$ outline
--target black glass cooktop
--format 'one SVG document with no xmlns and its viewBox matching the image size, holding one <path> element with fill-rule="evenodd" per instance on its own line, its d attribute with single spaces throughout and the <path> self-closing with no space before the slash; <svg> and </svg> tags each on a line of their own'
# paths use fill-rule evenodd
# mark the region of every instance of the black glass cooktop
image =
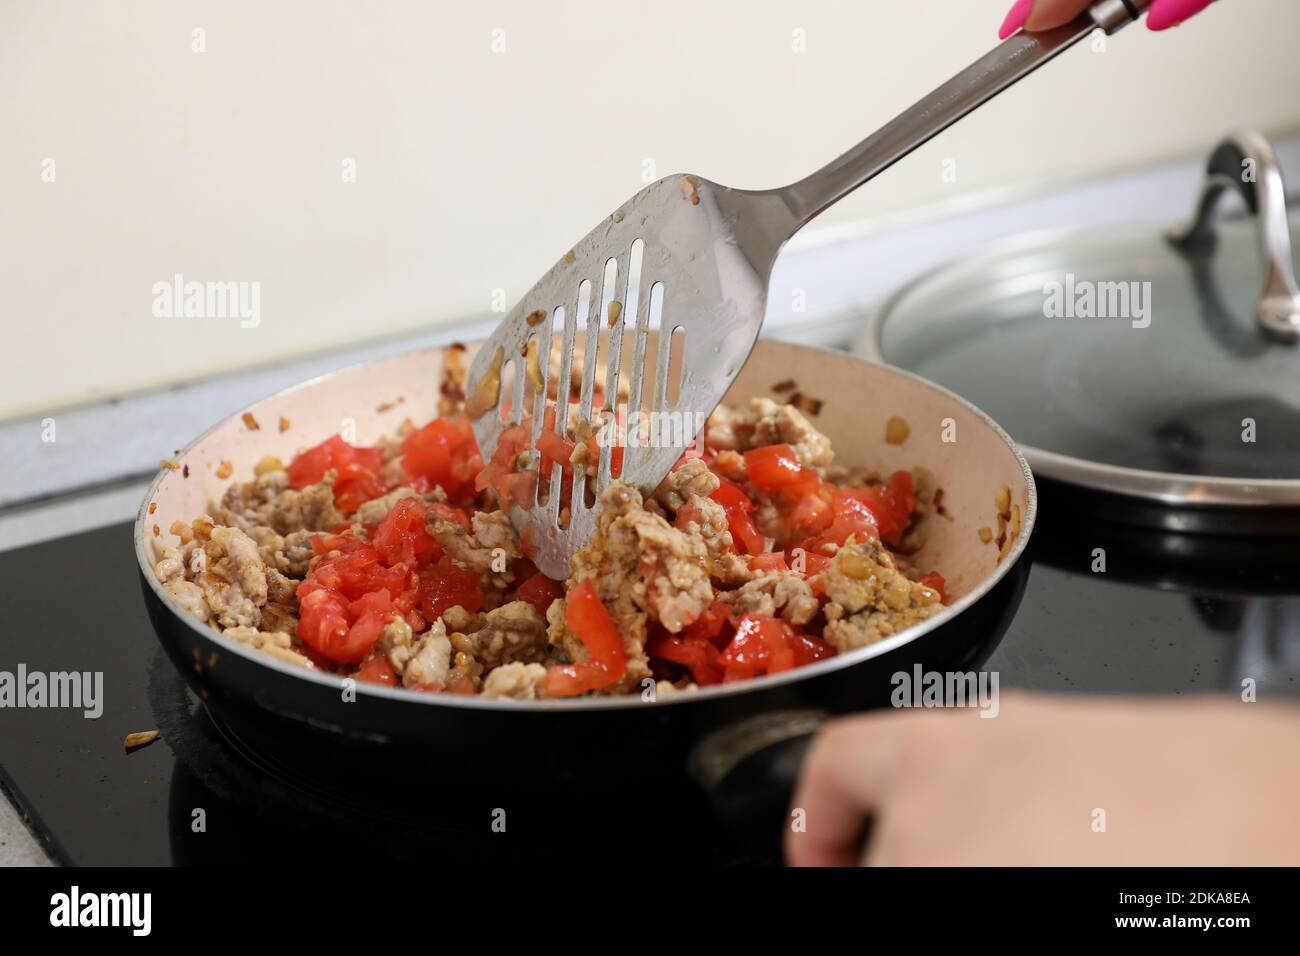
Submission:
<svg viewBox="0 0 1300 956">
<path fill-rule="evenodd" d="M 504 835 L 441 805 L 439 793 L 407 795 L 398 814 L 383 802 L 336 794 L 267 760 L 213 722 L 159 649 L 141 601 L 129 525 L 122 524 L 0 554 L 0 581 L 4 581 L 6 634 L 0 649 L 1 671 L 103 671 L 103 716 L 87 720 L 79 710 L 0 709 L 0 780 L 48 852 L 59 862 L 77 864 L 264 863 L 369 858 L 404 861 L 534 861 L 552 853 L 570 857 L 579 838 L 606 849 L 620 835 L 584 825 L 583 800 L 541 791 L 520 798 L 545 825 L 508 827 Z M 1238 693 L 1251 680 L 1259 698 L 1300 692 L 1300 582 L 1293 542 L 1200 540 L 1109 526 L 1053 501 L 1046 488 L 1030 581 L 1019 615 L 985 668 L 998 671 L 1001 687 L 1088 693 Z M 645 850 L 670 844 L 678 862 L 717 865 L 778 862 L 772 842 L 720 824 L 707 799 L 686 779 L 660 782 L 621 812 Z M 122 749 L 125 734 L 158 729 L 162 739 L 130 754 Z M 768 803 L 781 808 L 785 794 L 773 793 Z M 1095 570 L 1099 549 L 1105 556 L 1105 571 Z M 455 769 L 471 781 L 475 767 Z"/>
</svg>

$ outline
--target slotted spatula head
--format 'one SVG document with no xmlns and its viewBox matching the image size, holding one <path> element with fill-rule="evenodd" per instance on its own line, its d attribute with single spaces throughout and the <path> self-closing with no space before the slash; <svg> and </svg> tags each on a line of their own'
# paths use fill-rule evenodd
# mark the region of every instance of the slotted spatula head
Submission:
<svg viewBox="0 0 1300 956">
<path fill-rule="evenodd" d="M 648 496 L 662 481 L 731 385 L 756 341 L 762 322 L 771 267 L 780 246 L 813 217 L 982 104 L 1099 29 L 1112 34 L 1138 18 L 1153 0 L 1099 0 L 1073 21 L 1043 33 L 1017 33 L 824 168 L 784 188 L 759 192 L 729 189 L 695 176 L 671 176 L 646 187 L 588 234 L 529 291 L 476 356 L 470 370 L 468 404 L 480 449 L 490 457 L 507 427 L 527 418 L 531 427 L 522 467 L 535 469 L 541 458 L 534 445 L 544 426 L 548 390 L 558 403 L 552 427 L 563 436 L 572 412 L 580 424 L 577 437 L 602 423 L 595 413 L 626 401 L 632 420 L 650 413 L 650 442 L 624 446 L 620 476 Z M 551 493 L 562 488 L 560 464 L 552 464 L 544 500 L 518 490 L 509 511 L 537 566 L 552 578 L 566 578 L 572 555 L 594 528 L 597 495 L 611 483 L 612 442 L 602 441 L 598 465 L 590 479 L 576 466 L 571 494 Z M 559 368 L 550 368 L 553 343 L 559 356 Z M 633 340 L 625 368 L 623 343 Z M 570 375 L 576 376 L 578 391 L 571 396 Z M 536 358 L 527 374 L 530 343 Z M 660 330 L 651 348 L 651 325 Z M 598 385 L 601 406 L 592 410 Z M 512 365 L 519 374 L 502 375 Z"/>
<path fill-rule="evenodd" d="M 476 354 L 470 369 L 467 392 L 474 432 L 485 460 L 493 454 L 504 429 L 524 421 L 532 428 L 518 465 L 535 470 L 542 459 L 534 447 L 544 426 L 564 436 L 571 417 L 600 435 L 600 452 L 593 477 L 575 466 L 571 492 L 562 496 L 559 465 L 553 465 L 523 506 L 512 501 L 508 512 L 539 569 L 558 580 L 568 576 L 571 556 L 593 530 L 599 495 L 613 480 L 614 445 L 622 443 L 621 478 L 648 496 L 663 480 L 731 385 L 756 341 L 763 318 L 769 270 L 778 248 L 792 230 L 792 216 L 769 194 L 730 190 L 697 177 L 678 175 L 651 184 L 610 215 L 560 259 L 522 299 Z M 627 428 L 600 430 L 618 405 Z M 553 424 L 547 422 L 547 400 L 557 403 Z"/>
</svg>

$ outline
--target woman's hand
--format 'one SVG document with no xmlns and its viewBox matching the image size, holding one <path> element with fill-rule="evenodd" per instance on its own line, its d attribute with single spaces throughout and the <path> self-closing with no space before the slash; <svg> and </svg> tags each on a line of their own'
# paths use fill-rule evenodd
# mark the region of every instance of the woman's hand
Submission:
<svg viewBox="0 0 1300 956">
<path fill-rule="evenodd" d="M 1005 20 L 999 32 L 999 37 L 1003 40 L 1021 28 L 1032 32 L 1050 29 L 1069 22 L 1090 6 L 1096 0 L 1017 0 Z M 1178 25 L 1210 5 L 1213 0 L 1155 0 L 1147 13 L 1146 22 L 1151 30 L 1164 30 Z"/>
<path fill-rule="evenodd" d="M 796 790 L 786 845 L 787 861 L 797 865 L 967 865 L 1185 865 L 1300 864 L 1300 818 L 1294 809 L 1300 789 L 1300 708 L 1208 698 L 1167 702 L 1031 695 L 1003 693 L 996 718 L 982 719 L 977 710 L 897 710 L 833 722 L 814 742 Z M 866 820 L 872 821 L 868 846 L 861 845 Z"/>
</svg>

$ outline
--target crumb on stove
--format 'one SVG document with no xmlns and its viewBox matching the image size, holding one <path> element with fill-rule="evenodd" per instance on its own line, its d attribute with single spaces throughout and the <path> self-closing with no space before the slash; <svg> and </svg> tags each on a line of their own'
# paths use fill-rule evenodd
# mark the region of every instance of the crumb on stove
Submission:
<svg viewBox="0 0 1300 956">
<path fill-rule="evenodd" d="M 228 479 L 233 472 L 233 464 L 227 460 L 221 460 L 215 472 L 215 476 L 220 479 Z"/>
<path fill-rule="evenodd" d="M 242 414 L 241 419 L 248 430 L 260 430 L 260 425 L 254 416 L 251 412 L 246 412 Z"/>
<path fill-rule="evenodd" d="M 141 748 L 150 744 L 160 738 L 160 731 L 156 729 L 142 732 L 135 732 L 127 734 L 124 740 L 124 749 L 129 751 Z"/>
<path fill-rule="evenodd" d="M 910 435 L 910 427 L 906 420 L 898 416 L 891 416 L 886 423 L 885 434 L 886 443 L 902 446 Z"/>
<path fill-rule="evenodd" d="M 160 461 L 160 467 L 164 469 L 173 471 L 179 469 L 180 467 L 179 463 L 173 459 L 164 459 Z"/>
<path fill-rule="evenodd" d="M 291 423 L 289 419 L 285 417 L 280 417 L 278 423 L 278 429 L 280 433 L 287 432 L 291 426 Z"/>
</svg>

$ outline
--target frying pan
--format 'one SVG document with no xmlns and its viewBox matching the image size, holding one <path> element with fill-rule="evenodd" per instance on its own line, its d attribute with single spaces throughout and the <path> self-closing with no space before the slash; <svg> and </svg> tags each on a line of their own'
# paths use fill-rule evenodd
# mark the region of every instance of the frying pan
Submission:
<svg viewBox="0 0 1300 956">
<path fill-rule="evenodd" d="M 339 677 L 288 665 L 229 640 L 187 614 L 158 583 L 152 569 L 163 548 L 176 542 L 166 529 L 206 513 L 232 480 L 248 480 L 253 465 L 265 454 L 285 459 L 351 424 L 361 445 L 393 433 L 407 416 L 419 424 L 435 415 L 446 352 L 440 348 L 344 369 L 278 393 L 217 424 L 176 456 L 180 468 L 160 472 L 141 505 L 133 531 L 145 602 L 157 636 L 174 664 L 222 728 L 281 767 L 337 767 L 338 777 L 403 787 L 465 779 L 471 766 L 474 779 L 543 780 L 550 786 L 605 787 L 690 772 L 705 785 L 714 784 L 740 762 L 814 729 L 823 717 L 887 704 L 893 675 L 919 664 L 927 670 L 966 671 L 981 664 L 1004 632 L 1018 605 L 1030 569 L 1024 553 L 1036 516 L 1036 492 L 1029 468 L 1006 433 L 970 403 L 911 374 L 841 353 L 767 340 L 759 342 L 726 399 L 738 405 L 759 394 L 788 400 L 791 382 L 806 399 L 822 402 L 814 424 L 831 437 L 838 463 L 888 470 L 924 467 L 943 491 L 943 515 L 931 514 L 916 566 L 944 574 L 951 604 L 938 615 L 885 641 L 792 671 L 644 701 L 639 696 L 520 701 L 410 692 L 360 682 L 348 696 Z M 982 540 L 981 529 L 998 529 L 998 491 L 1006 488 L 1022 519 L 1003 549 Z M 885 441 L 887 421 L 894 416 L 907 421 L 911 433 L 901 445 Z M 223 460 L 235 464 L 233 476 L 217 478 Z"/>
</svg>

